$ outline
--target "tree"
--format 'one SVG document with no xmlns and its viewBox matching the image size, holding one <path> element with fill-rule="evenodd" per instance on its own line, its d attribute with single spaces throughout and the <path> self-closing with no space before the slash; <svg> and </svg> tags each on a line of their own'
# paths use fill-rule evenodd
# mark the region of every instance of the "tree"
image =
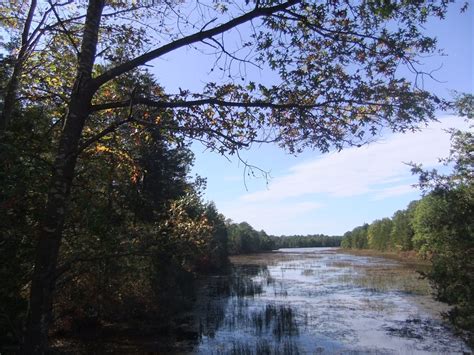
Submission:
<svg viewBox="0 0 474 355">
<path fill-rule="evenodd" d="M 30 308 L 24 351 L 32 354 L 43 352 L 46 347 L 58 258 L 67 211 L 78 160 L 85 147 L 94 143 L 121 127 L 156 126 L 180 139 L 198 139 L 217 152 L 232 154 L 254 142 L 274 142 L 294 153 L 308 147 L 328 152 L 329 148 L 363 144 L 384 125 L 395 131 L 410 130 L 432 118 L 439 100 L 406 79 L 397 77 L 396 72 L 401 63 L 422 74 L 417 67 L 417 55 L 433 52 L 436 41 L 423 35 L 418 28 L 431 15 L 443 17 L 447 6 L 445 2 L 420 5 L 418 1 L 391 3 L 334 1 L 324 4 L 295 0 L 276 2 L 217 3 L 196 17 L 178 9 L 176 4 L 166 2 L 139 6 L 101 0 L 90 0 L 85 5 L 81 3 L 59 22 L 68 42 L 68 48 L 77 49 L 77 62 L 70 64 L 76 77 L 66 90 L 67 106 L 62 124 L 42 220 L 38 227 L 35 266 L 31 285 Z M 208 82 L 201 93 L 193 93 L 185 89 L 176 94 L 165 94 L 150 87 L 147 92 L 131 86 L 118 97 L 109 97 L 107 87 L 151 61 L 186 46 L 202 49 L 211 48 L 217 55 L 216 70 L 220 67 L 232 78 L 239 66 L 254 65 L 273 71 L 277 78 L 273 86 L 250 81 L 240 84 L 233 79 L 222 83 Z M 87 128 L 93 127 L 102 112 L 113 112 L 106 128 L 92 136 L 87 136 Z M 229 47 L 227 39 L 245 26 L 248 28 L 239 34 L 248 35 L 236 48 Z M 148 31 L 150 17 L 161 23 L 154 36 Z M 177 30 L 166 27 L 173 17 L 178 24 Z"/>
<path fill-rule="evenodd" d="M 20 98 L 18 97 L 25 85 L 22 82 L 31 68 L 28 64 L 35 53 L 44 53 L 55 49 L 53 44 L 41 40 L 46 34 L 61 33 L 74 47 L 77 53 L 77 49 L 71 35 L 66 28 L 66 22 L 73 20 L 78 20 L 82 17 L 71 18 L 66 21 L 62 20 L 58 12 L 65 6 L 70 6 L 73 1 L 58 2 L 54 3 L 51 1 L 39 3 L 35 0 L 28 2 L 12 0 L 1 4 L 0 9 L 2 15 L 0 19 L 0 26 L 7 28 L 9 36 L 9 43 L 3 44 L 10 53 L 11 67 L 11 72 L 6 83 L 2 88 L 2 111 L 0 117 L 0 136 L 5 133 L 13 117 L 14 110 L 20 107 Z M 60 92 L 46 91 L 53 95 L 61 96 Z M 53 35 L 58 39 L 62 35 Z M 30 84 L 33 82 L 30 77 Z"/>
<path fill-rule="evenodd" d="M 383 251 L 391 249 L 391 245 L 390 238 L 392 226 L 392 221 L 388 218 L 384 218 L 380 220 L 377 220 L 371 223 L 368 229 L 367 235 L 369 248 L 378 250 Z"/>
<path fill-rule="evenodd" d="M 435 170 L 424 170 L 421 165 L 412 164 L 412 171 L 419 175 L 419 185 L 426 194 L 417 205 L 414 214 L 414 245 L 427 258 L 432 262 L 432 269 L 426 274 L 433 284 L 437 293 L 437 298 L 454 306 L 449 315 L 455 325 L 470 332 L 470 342 L 474 344 L 474 296 L 474 265 L 473 261 L 474 249 L 474 225 L 472 217 L 474 213 L 474 161 L 473 157 L 474 138 L 472 123 L 469 131 L 451 130 L 451 148 L 450 155 L 443 161 L 453 169 L 450 174 L 442 174 Z M 460 114 L 466 116 L 468 121 L 472 122 L 474 115 L 474 96 L 470 94 L 458 96 L 455 106 Z"/>
<path fill-rule="evenodd" d="M 474 251 L 474 238 L 472 217 L 474 209 L 473 189 L 472 185 L 468 188 L 458 188 L 454 190 L 437 191 L 430 194 L 422 199 L 415 210 L 414 227 L 415 233 L 414 242 L 420 253 L 432 263 L 431 270 L 426 274 L 433 284 L 436 291 L 437 298 L 442 301 L 455 306 L 449 313 L 451 319 L 457 327 L 471 331 L 471 343 L 474 329 L 474 306 L 473 302 L 474 282 L 474 265 L 472 259 Z"/>
<path fill-rule="evenodd" d="M 321 234 L 314 235 L 308 235 L 304 236 L 298 235 L 288 236 L 272 237 L 272 243 L 268 247 L 263 249 L 268 250 L 282 248 L 319 247 L 337 247 L 341 246 L 342 237 L 336 236 L 329 236 Z M 351 246 L 346 246 L 342 245 L 342 247 L 349 247 Z"/>
<path fill-rule="evenodd" d="M 400 210 L 395 213 L 392 218 L 392 227 L 390 239 L 393 246 L 396 250 L 407 251 L 413 249 L 413 241 L 412 241 L 414 234 L 412 222 L 414 217 L 414 213 L 417 203 L 416 201 L 412 201 L 409 205 L 406 210 Z"/>
<path fill-rule="evenodd" d="M 369 226 L 366 222 L 363 226 L 355 227 L 351 234 L 352 238 L 352 248 L 354 248 L 363 249 L 368 247 L 368 232 Z"/>
<path fill-rule="evenodd" d="M 348 232 L 344 233 L 343 238 L 341 242 L 341 246 L 342 248 L 346 248 L 348 249 L 352 248 L 352 232 L 350 231 L 346 231 Z"/>
<path fill-rule="evenodd" d="M 138 132 L 131 137 L 125 132 L 117 131 L 108 139 L 87 150 L 78 163 L 81 172 L 77 178 L 71 197 L 71 210 L 65 224 L 58 279 L 54 302 L 55 318 L 53 329 L 66 333 L 79 330 L 84 326 L 99 327 L 106 323 L 122 322 L 131 318 L 141 321 L 150 321 L 167 324 L 178 313 L 191 305 L 194 295 L 194 277 L 196 271 L 207 271 L 203 266 L 219 268 L 218 262 L 225 262 L 216 253 L 221 250 L 214 237 L 217 224 L 200 200 L 197 184 L 188 176 L 189 167 L 192 162 L 192 153 L 185 147 L 180 147 L 168 142 L 154 127 Z"/>
<path fill-rule="evenodd" d="M 205 260 L 204 260 L 206 268 L 216 271 L 221 271 L 228 266 L 228 233 L 224 216 L 218 213 L 216 206 L 212 203 L 209 203 L 206 207 L 205 214 L 208 222 L 212 227 L 212 238 L 209 245 L 210 249 L 206 254 Z"/>
<path fill-rule="evenodd" d="M 246 222 L 241 222 L 241 223 L 228 226 L 229 244 L 229 249 L 232 254 L 243 254 L 256 252 L 260 250 L 260 244 L 259 233 L 250 225 Z"/>
</svg>

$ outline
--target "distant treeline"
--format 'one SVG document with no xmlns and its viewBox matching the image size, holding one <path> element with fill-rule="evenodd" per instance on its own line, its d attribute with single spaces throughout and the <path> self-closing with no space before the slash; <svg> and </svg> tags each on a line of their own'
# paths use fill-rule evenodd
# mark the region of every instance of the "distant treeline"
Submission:
<svg viewBox="0 0 474 355">
<path fill-rule="evenodd" d="M 329 236 L 321 234 L 310 235 L 276 236 L 270 236 L 264 231 L 256 231 L 249 223 L 243 222 L 238 224 L 227 222 L 228 242 L 228 247 L 229 253 L 233 255 L 251 253 L 274 250 L 281 248 L 323 247 L 339 247 L 341 243 L 342 237 L 338 236 Z"/>
<path fill-rule="evenodd" d="M 321 234 L 317 234 L 313 235 L 305 235 L 307 236 L 300 235 L 273 237 L 272 238 L 275 244 L 276 248 L 291 248 L 314 247 L 338 247 L 341 245 L 342 237 L 340 236 L 329 236 Z"/>
</svg>

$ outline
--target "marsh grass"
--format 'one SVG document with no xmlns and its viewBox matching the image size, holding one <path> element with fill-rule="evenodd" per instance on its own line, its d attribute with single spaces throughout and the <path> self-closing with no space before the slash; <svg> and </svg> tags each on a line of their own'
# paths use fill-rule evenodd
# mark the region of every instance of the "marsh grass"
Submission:
<svg viewBox="0 0 474 355">
<path fill-rule="evenodd" d="M 263 286 L 261 283 L 253 281 L 252 279 L 244 275 L 235 275 L 235 276 L 231 285 L 231 295 L 241 298 L 246 297 L 253 297 L 262 293 L 263 291 Z"/>
<path fill-rule="evenodd" d="M 382 312 L 386 313 L 392 310 L 393 309 L 393 305 L 389 303 L 371 299 L 369 298 L 365 298 L 361 300 L 363 305 L 363 308 L 372 311 L 379 312 L 383 313 Z"/>
<path fill-rule="evenodd" d="M 355 265 L 353 263 L 344 261 L 334 261 L 330 263 L 329 262 L 327 266 L 338 268 L 351 268 Z"/>
<path fill-rule="evenodd" d="M 430 267 L 430 263 L 427 261 L 420 258 L 414 251 L 404 252 L 385 252 L 367 249 L 338 249 L 338 253 L 358 256 L 379 257 L 386 259 L 394 260 L 400 262 L 417 270 L 425 270 Z"/>
<path fill-rule="evenodd" d="M 299 334 L 298 324 L 296 318 L 296 316 L 293 310 L 290 306 L 267 304 L 264 309 L 253 313 L 250 317 L 250 320 L 257 336 L 260 336 L 264 334 L 272 334 L 279 341 L 286 336 L 295 336 Z"/>
<path fill-rule="evenodd" d="M 342 286 L 349 286 L 356 285 L 356 283 L 354 281 L 357 276 L 355 274 L 351 273 L 345 273 L 340 275 L 339 275 L 334 278 L 334 282 L 341 285 Z"/>
<path fill-rule="evenodd" d="M 305 269 L 300 273 L 304 276 L 311 276 L 315 274 L 315 270 L 311 269 Z"/>
<path fill-rule="evenodd" d="M 346 268 L 352 272 L 338 276 L 338 281 L 345 284 L 352 284 L 373 292 L 402 292 L 410 294 L 426 296 L 432 295 L 433 290 L 428 281 L 422 275 L 429 267 L 428 263 L 420 259 L 413 253 L 398 253 L 381 252 L 370 250 L 342 250 L 341 248 L 340 252 L 360 256 L 390 259 L 391 260 L 384 264 L 383 260 L 367 264 L 355 264 L 343 261 L 335 261 L 328 264 L 333 267 Z"/>
<path fill-rule="evenodd" d="M 228 350 L 218 350 L 211 353 L 217 355 L 299 355 L 300 353 L 296 344 L 288 339 L 277 345 L 272 345 L 272 343 L 265 339 L 258 339 L 255 343 L 247 342 L 238 342 L 236 341 L 232 342 L 232 347 Z"/>
<path fill-rule="evenodd" d="M 378 265 L 373 266 L 361 266 L 357 267 L 363 272 L 358 273 L 352 277 L 352 283 L 359 286 L 375 292 L 386 292 L 388 291 L 401 292 L 418 295 L 430 295 L 433 291 L 428 281 L 420 275 L 421 274 L 411 268 L 406 266 L 394 267 L 385 267 Z"/>
</svg>

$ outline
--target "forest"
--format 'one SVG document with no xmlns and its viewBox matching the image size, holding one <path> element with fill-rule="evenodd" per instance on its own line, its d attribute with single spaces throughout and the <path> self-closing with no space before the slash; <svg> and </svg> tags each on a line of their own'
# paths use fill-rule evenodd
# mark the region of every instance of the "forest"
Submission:
<svg viewBox="0 0 474 355">
<path fill-rule="evenodd" d="M 403 210 L 396 211 L 392 217 L 388 217 L 358 226 L 344 234 L 341 244 L 342 248 L 363 249 L 370 249 L 400 253 L 413 252 L 420 258 L 429 261 L 430 269 L 423 276 L 428 278 L 434 287 L 436 294 L 436 298 L 453 306 L 446 316 L 459 328 L 470 332 L 470 343 L 474 342 L 474 218 L 474 141 L 473 126 L 470 122 L 469 131 L 451 129 L 451 150 L 449 156 L 441 160 L 453 170 L 449 173 L 445 174 L 435 170 L 427 170 L 415 163 L 411 164 L 413 173 L 419 176 L 418 187 L 425 193 L 420 200 L 413 201 Z M 474 95 L 464 95 L 458 101 L 458 112 L 472 122 L 474 115 Z"/>
<path fill-rule="evenodd" d="M 409 67 L 417 78 L 426 76 L 417 59 L 436 52 L 436 40 L 424 34 L 421 27 L 429 18 L 444 19 L 449 2 L 386 2 L 334 1 L 322 3 L 301 0 L 228 2 L 108 1 L 9 1 L 0 3 L 0 280 L 0 343 L 28 354 L 44 354 L 49 348 L 51 338 L 59 332 L 73 334 L 83 329 L 138 320 L 164 321 L 192 304 L 195 278 L 198 273 L 222 272 L 228 264 L 228 254 L 246 253 L 286 246 L 323 246 L 339 240 L 322 236 L 274 238 L 245 224 L 229 224 L 214 204 L 203 200 L 206 177 L 189 176 L 193 161 L 192 142 L 199 142 L 212 153 L 239 158 L 238 152 L 255 144 L 274 143 L 292 155 L 311 148 L 322 153 L 367 144 L 381 131 L 406 132 L 435 119 L 435 112 L 453 107 L 452 102 L 426 91 L 407 78 L 395 75 L 400 66 Z M 441 231 L 455 230 L 456 242 L 445 241 L 445 235 L 425 221 L 440 210 L 464 211 L 466 217 L 473 195 L 465 194 L 463 184 L 447 181 L 448 188 L 430 193 L 416 207 L 413 239 L 402 233 L 411 233 L 402 222 L 410 219 L 410 211 L 400 212 L 399 221 L 383 222 L 368 228 L 367 246 L 379 248 L 416 248 L 432 259 L 435 274 L 459 281 L 454 292 L 451 286 L 440 283 L 439 294 L 450 301 L 452 296 L 460 307 L 472 307 L 471 289 L 460 277 L 472 283 L 472 274 L 465 267 L 472 249 L 472 241 L 464 241 L 468 218 L 460 218 Z M 197 57 L 205 54 L 213 57 L 209 71 L 223 74 L 211 76 L 199 91 L 183 82 L 175 93 L 160 85 L 158 73 L 161 59 L 186 47 Z M 273 74 L 274 80 L 258 80 L 240 69 L 248 65 Z M 390 223 L 400 229 L 400 236 L 380 240 L 372 234 L 380 230 L 384 239 Z M 461 163 L 458 171 L 472 178 L 472 169 Z M 420 171 L 427 184 L 438 176 Z M 445 260 L 458 260 L 456 272 Z M 354 245 L 349 234 L 344 240 L 345 246 Z"/>
</svg>

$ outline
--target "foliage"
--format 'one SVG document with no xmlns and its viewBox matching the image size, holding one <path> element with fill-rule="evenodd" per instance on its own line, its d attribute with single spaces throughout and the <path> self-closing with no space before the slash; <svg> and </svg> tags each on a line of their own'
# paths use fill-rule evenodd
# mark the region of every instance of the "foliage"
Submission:
<svg viewBox="0 0 474 355">
<path fill-rule="evenodd" d="M 227 253 L 219 223 L 222 219 L 212 205 L 204 205 L 199 196 L 200 182 L 189 181 L 188 174 L 193 157 L 189 149 L 168 143 L 156 128 L 142 131 L 132 137 L 116 132 L 112 137 L 86 151 L 79 163 L 84 172 L 78 177 L 71 203 L 72 210 L 66 224 L 62 252 L 62 264 L 69 267 L 58 282 L 72 278 L 57 294 L 57 312 L 62 315 L 62 321 L 57 325 L 62 329 L 77 330 L 78 324 L 99 325 L 106 321 L 122 321 L 132 318 L 144 319 L 153 317 L 156 321 L 170 320 L 174 313 L 181 311 L 191 304 L 194 294 L 193 280 L 197 271 L 207 271 L 225 266 Z"/>
<path fill-rule="evenodd" d="M 395 250 L 404 251 L 408 251 L 413 249 L 413 240 L 414 232 L 412 222 L 414 217 L 413 215 L 416 209 L 417 203 L 416 201 L 412 201 L 408 206 L 406 210 L 400 210 L 396 212 L 392 217 L 392 229 L 390 239 L 391 237 L 392 244 Z"/>
<path fill-rule="evenodd" d="M 191 305 L 194 295 L 194 280 L 196 273 L 223 270 L 227 264 L 226 230 L 223 218 L 212 204 L 203 204 L 199 194 L 205 182 L 200 178 L 190 180 L 189 171 L 194 157 L 186 146 L 170 142 L 157 128 L 150 128 L 129 136 L 127 131 L 119 131 L 95 144 L 86 147 L 78 162 L 79 173 L 75 181 L 69 206 L 70 212 L 64 226 L 64 236 L 58 273 L 58 285 L 54 302 L 54 329 L 64 333 L 80 331 L 109 322 L 129 321 L 133 318 L 142 320 L 152 318 L 156 321 L 169 321 L 173 315 Z M 33 262 L 34 241 L 31 237 L 39 221 L 47 190 L 46 184 L 51 171 L 52 147 L 55 137 L 49 126 L 52 115 L 49 109 L 32 108 L 16 112 L 8 133 L 1 142 L 0 192 L 2 217 L 0 221 L 0 275 L 4 281 L 0 294 L 0 344 L 17 343 L 21 340 L 27 309 L 28 288 Z M 108 117 L 98 117 L 94 131 L 90 130 L 85 134 L 92 136 L 103 129 Z"/>
<path fill-rule="evenodd" d="M 369 225 L 365 224 L 362 226 L 357 227 L 350 231 L 346 232 L 343 237 L 341 241 L 341 247 L 346 248 L 358 248 L 360 249 L 368 247 L 368 231 Z"/>
<path fill-rule="evenodd" d="M 454 323 L 461 328 L 474 331 L 474 305 L 473 301 L 474 283 L 474 266 L 472 257 L 474 252 L 474 228 L 472 217 L 474 210 L 473 187 L 471 182 L 470 186 L 458 187 L 453 190 L 438 190 L 428 195 L 420 201 L 415 213 L 414 220 L 415 237 L 414 242 L 422 254 L 432 262 L 432 268 L 427 275 L 435 287 L 438 299 L 456 307 L 448 313 Z"/>
<path fill-rule="evenodd" d="M 377 220 L 370 224 L 367 234 L 369 248 L 378 250 L 383 251 L 391 248 L 391 243 L 390 239 L 392 226 L 392 221 L 388 218 L 384 218 L 381 220 Z"/>
<path fill-rule="evenodd" d="M 134 92 L 135 106 L 148 106 L 149 114 L 145 124 L 158 124 L 153 118 L 167 108 L 173 111 L 173 121 L 160 120 L 160 125 L 174 131 L 173 135 L 198 139 L 210 148 L 222 152 L 233 152 L 256 141 L 275 141 L 295 153 L 307 146 L 326 151 L 331 147 L 362 144 L 385 125 L 396 131 L 412 130 L 419 123 L 431 119 L 439 100 L 405 78 L 394 75 L 401 63 L 416 71 L 417 77 L 428 75 L 418 68 L 417 56 L 435 51 L 436 41 L 421 32 L 419 24 L 423 24 L 429 16 L 443 17 L 448 5 L 444 2 L 424 4 L 406 2 L 387 7 L 376 3 L 336 1 L 322 5 L 294 0 L 286 2 L 257 2 L 217 4 L 196 16 L 187 4 L 180 4 L 180 11 L 175 11 L 173 4 L 150 2 L 128 4 L 121 2 L 107 3 L 100 21 L 96 65 L 93 69 L 95 83 L 98 87 L 92 111 L 127 109 L 130 105 L 130 93 Z M 22 68 L 34 85 L 19 85 L 19 96 L 28 100 L 47 98 L 63 106 L 71 92 L 75 73 L 67 67 L 77 61 L 85 12 L 94 2 L 86 3 L 49 5 L 40 3 L 34 14 L 34 25 L 26 39 L 28 49 Z M 152 60 L 188 44 L 199 51 L 217 55 L 210 72 L 222 72 L 229 80 L 217 82 L 212 74 L 200 93 L 185 88 L 178 93 L 165 93 L 161 90 L 138 90 L 129 80 L 122 83 L 123 75 Z M 21 37 L 29 10 L 27 4 L 11 2 L 3 6 L 2 11 L 9 16 L 10 40 Z M 245 77 L 242 66 L 271 69 L 277 82 L 269 84 Z M 248 25 L 250 20 L 254 21 L 240 43 L 231 39 L 236 36 L 236 29 Z M 123 89 L 110 94 L 110 86 L 122 85 Z M 292 48 L 292 55 L 288 56 L 288 48 Z M 391 22 L 398 26 L 385 26 Z M 93 120 L 85 126 L 96 124 Z M 15 43 L 16 50 L 22 43 Z"/>
<path fill-rule="evenodd" d="M 329 236 L 321 234 L 317 234 L 315 235 L 308 235 L 304 236 L 300 235 L 288 236 L 272 237 L 272 240 L 275 246 L 275 249 L 282 248 L 294 248 L 317 247 L 336 247 L 340 246 L 341 240 L 343 238 L 336 236 Z"/>
<path fill-rule="evenodd" d="M 228 222 L 227 226 L 229 238 L 228 240 L 229 246 L 229 253 L 234 255 L 260 252 L 273 250 L 281 248 L 296 248 L 319 247 L 336 247 L 340 246 L 342 237 L 319 234 L 312 235 L 274 236 L 269 235 L 264 231 L 257 231 L 245 221 L 239 224 Z"/>
<path fill-rule="evenodd" d="M 225 222 L 225 217 L 219 213 L 214 203 L 211 202 L 206 205 L 204 213 L 207 220 L 212 229 L 211 232 L 212 237 L 208 247 L 209 249 L 200 261 L 200 265 L 198 265 L 199 270 L 218 272 L 224 271 L 228 265 L 228 246 L 229 242 L 227 226 Z"/>
<path fill-rule="evenodd" d="M 48 139 L 44 137 L 44 131 L 47 126 L 47 117 L 39 107 L 25 111 L 22 116 L 15 112 L 15 121 L 8 135 L 4 135 L 0 143 L 0 277 L 2 284 L 0 291 L 0 343 L 21 340 L 21 332 L 27 309 L 27 287 L 33 263 L 34 239 L 32 235 L 41 217 L 41 207 L 46 197 L 47 187 L 46 183 L 50 172 L 50 147 Z"/>
<path fill-rule="evenodd" d="M 229 239 L 228 241 L 229 253 L 234 255 L 239 254 L 245 254 L 263 251 L 268 251 L 274 249 L 274 244 L 272 240 L 263 230 L 259 232 L 247 223 L 243 222 L 238 224 L 234 223 L 228 223 L 227 227 Z"/>
</svg>

